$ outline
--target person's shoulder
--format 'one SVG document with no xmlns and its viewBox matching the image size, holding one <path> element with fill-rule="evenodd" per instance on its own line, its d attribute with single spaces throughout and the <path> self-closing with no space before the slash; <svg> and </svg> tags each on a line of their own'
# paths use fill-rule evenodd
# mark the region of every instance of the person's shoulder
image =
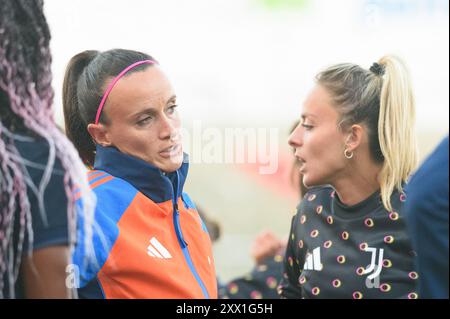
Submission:
<svg viewBox="0 0 450 319">
<path fill-rule="evenodd" d="M 51 147 L 50 143 L 44 138 L 38 136 L 26 135 L 19 135 L 15 141 L 14 144 L 19 154 L 22 158 L 24 160 L 24 164 L 27 169 L 35 172 L 36 173 L 40 172 L 43 173 L 50 159 Z M 55 155 L 54 162 L 52 172 L 53 175 L 59 175 L 63 178 L 64 172 L 60 159 Z M 41 175 L 39 174 L 31 174 L 31 177 L 37 177 L 34 175 Z"/>
<path fill-rule="evenodd" d="M 136 198 L 136 195 L 140 193 L 133 185 L 121 178 L 114 176 L 108 172 L 103 170 L 94 169 L 87 172 L 88 186 L 95 195 L 97 201 L 96 209 L 97 215 L 107 217 L 113 213 L 121 215 L 128 207 L 132 202 L 139 203 L 141 202 Z M 82 205 L 80 199 L 80 193 L 78 189 L 75 193 L 79 196 L 76 196 L 78 205 Z"/>
<path fill-rule="evenodd" d="M 31 216 L 33 233 L 33 250 L 59 245 L 65 245 L 69 244 L 67 207 L 68 203 L 64 179 L 65 171 L 59 158 L 56 151 L 52 151 L 51 141 L 31 135 L 19 135 L 15 137 L 15 146 L 23 166 L 23 172 L 28 191 L 27 193 Z M 43 188 L 39 187 L 44 179 L 48 179 Z M 48 169 L 50 168 L 49 175 L 46 175 Z"/>
<path fill-rule="evenodd" d="M 126 180 L 120 177 L 116 176 L 112 174 L 108 171 L 102 169 L 94 168 L 87 171 L 87 175 L 88 183 L 90 188 L 97 196 L 101 195 L 102 196 L 117 197 L 118 199 L 122 197 L 122 195 L 127 198 L 131 196 L 134 197 L 139 191 L 133 184 Z"/>
<path fill-rule="evenodd" d="M 427 197 L 437 193 L 448 191 L 449 154 L 449 145 L 448 136 L 447 136 L 425 160 L 415 173 L 411 177 L 409 182 L 406 187 L 406 191 L 407 195 L 413 194 L 414 197 Z M 446 188 L 445 190 L 440 188 Z"/>
<path fill-rule="evenodd" d="M 329 185 L 325 185 L 321 186 L 310 187 L 297 207 L 297 212 L 308 210 L 308 208 L 315 207 L 318 205 L 324 205 L 332 200 L 335 190 Z"/>
<path fill-rule="evenodd" d="M 20 155 L 28 159 L 36 159 L 49 152 L 50 147 L 49 143 L 45 138 L 32 134 L 14 134 L 14 144 L 18 151 L 19 151 Z"/>
<path fill-rule="evenodd" d="M 318 186 L 309 188 L 307 192 L 303 198 L 302 202 L 309 203 L 314 203 L 326 201 L 330 200 L 333 197 L 334 191 L 333 187 L 329 185 L 324 185 L 322 186 Z"/>
</svg>

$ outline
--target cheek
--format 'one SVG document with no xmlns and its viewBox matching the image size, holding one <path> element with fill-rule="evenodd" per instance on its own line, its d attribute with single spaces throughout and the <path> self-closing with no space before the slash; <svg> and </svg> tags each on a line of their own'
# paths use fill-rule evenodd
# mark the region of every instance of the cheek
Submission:
<svg viewBox="0 0 450 319">
<path fill-rule="evenodd" d="M 148 154 L 146 155 L 152 157 L 156 156 L 157 150 L 159 145 L 157 136 L 151 131 L 140 131 L 135 133 L 133 139 L 130 144 L 130 145 L 136 152 Z"/>
<path fill-rule="evenodd" d="M 133 128 L 123 128 L 115 131 L 112 137 L 114 146 L 123 152 L 134 156 L 142 159 L 156 156 L 157 150 L 156 136 L 152 132 L 148 130 L 137 130 Z"/>
<path fill-rule="evenodd" d="M 308 163 L 315 168 L 314 171 L 319 172 L 331 172 L 340 168 L 343 160 L 343 151 L 341 150 L 340 137 L 336 132 L 330 130 L 328 131 L 324 131 L 311 133 L 309 137 L 305 137 L 305 148 Z"/>
<path fill-rule="evenodd" d="M 332 145 L 333 141 L 331 136 L 325 132 L 320 130 L 315 130 L 317 131 L 312 131 L 306 134 L 304 139 L 305 143 L 305 150 L 308 154 L 307 153 L 308 158 L 315 160 L 321 160 L 329 151 L 330 145 Z"/>
<path fill-rule="evenodd" d="M 173 121 L 172 122 L 174 127 L 176 128 L 180 128 L 181 124 L 181 120 L 179 114 L 177 113 L 175 113 L 173 117 Z"/>
<path fill-rule="evenodd" d="M 129 147 L 129 148 L 134 150 L 137 153 L 147 154 L 147 156 L 151 156 L 155 154 L 157 149 L 156 138 L 155 140 L 152 136 L 144 135 L 145 134 L 134 135 L 133 139 L 128 141 Z"/>
<path fill-rule="evenodd" d="M 171 124 L 175 131 L 179 134 L 181 133 L 181 121 L 178 114 L 177 113 L 173 119 L 172 118 Z"/>
</svg>

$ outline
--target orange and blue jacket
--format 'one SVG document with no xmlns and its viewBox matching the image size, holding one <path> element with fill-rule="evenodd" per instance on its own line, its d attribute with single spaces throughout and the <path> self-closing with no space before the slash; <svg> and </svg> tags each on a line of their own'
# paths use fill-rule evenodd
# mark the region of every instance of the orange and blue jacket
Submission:
<svg viewBox="0 0 450 319">
<path fill-rule="evenodd" d="M 182 165 L 177 171 L 167 174 L 144 161 L 122 153 L 115 148 L 97 146 L 97 150 L 94 169 L 88 173 L 91 188 L 97 197 L 97 202 L 95 212 L 92 243 L 94 248 L 95 258 L 86 258 L 84 222 L 83 216 L 78 217 L 77 242 L 73 256 L 73 261 L 79 271 L 78 292 L 80 298 L 217 298 L 217 284 L 211 242 L 206 228 L 189 196 L 182 190 L 188 171 L 187 154 Z M 77 200 L 78 208 L 82 210 L 81 200 Z"/>
</svg>

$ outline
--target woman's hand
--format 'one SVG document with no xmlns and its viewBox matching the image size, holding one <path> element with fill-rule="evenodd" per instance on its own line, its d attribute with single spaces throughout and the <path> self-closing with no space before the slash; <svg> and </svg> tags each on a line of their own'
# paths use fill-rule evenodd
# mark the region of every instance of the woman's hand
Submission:
<svg viewBox="0 0 450 319">
<path fill-rule="evenodd" d="M 259 264 L 265 259 L 269 257 L 275 256 L 276 254 L 281 252 L 285 249 L 286 245 L 285 241 L 281 240 L 274 234 L 270 231 L 264 231 L 257 236 L 252 244 L 251 249 L 251 255 L 257 264 Z"/>
</svg>

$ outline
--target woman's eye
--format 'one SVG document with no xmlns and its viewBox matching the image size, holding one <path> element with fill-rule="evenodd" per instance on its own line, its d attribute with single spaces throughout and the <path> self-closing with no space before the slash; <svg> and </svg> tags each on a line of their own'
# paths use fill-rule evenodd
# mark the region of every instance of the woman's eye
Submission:
<svg viewBox="0 0 450 319">
<path fill-rule="evenodd" d="M 314 126 L 303 123 L 302 125 L 305 129 L 309 130 L 313 128 L 313 127 Z"/>
<path fill-rule="evenodd" d="M 138 121 L 137 124 L 141 126 L 147 124 L 151 121 L 152 117 L 148 116 L 150 117 L 146 117 Z"/>
<path fill-rule="evenodd" d="M 173 105 L 168 108 L 168 112 L 169 114 L 173 114 L 176 110 L 176 108 L 179 106 L 177 105 Z"/>
</svg>

